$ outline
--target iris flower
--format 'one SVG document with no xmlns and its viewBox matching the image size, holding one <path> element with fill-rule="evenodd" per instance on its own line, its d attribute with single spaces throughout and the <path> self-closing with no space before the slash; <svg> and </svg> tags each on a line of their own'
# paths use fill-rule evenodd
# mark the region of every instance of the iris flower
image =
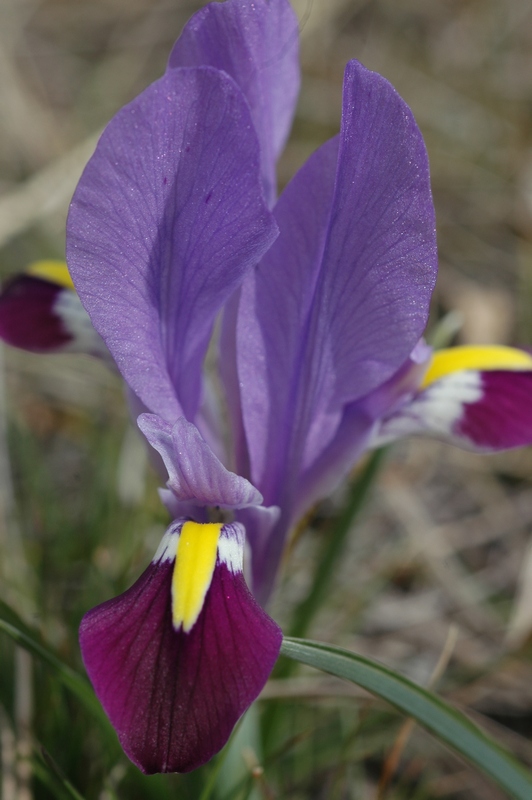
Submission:
<svg viewBox="0 0 532 800">
<path fill-rule="evenodd" d="M 87 672 L 129 758 L 145 772 L 188 771 L 204 763 L 225 744 L 236 721 L 259 694 L 278 656 L 283 634 L 265 610 L 288 537 L 301 516 L 343 478 L 364 451 L 407 434 L 428 433 L 483 452 L 532 442 L 532 357 L 511 348 L 462 348 L 434 353 L 422 340 L 437 269 L 435 223 L 426 150 L 410 110 L 387 81 L 351 60 L 345 70 L 340 134 L 315 151 L 276 201 L 275 163 L 288 134 L 298 90 L 297 22 L 286 0 L 228 0 L 206 6 L 190 20 L 172 51 L 165 75 L 119 112 L 106 128 L 74 194 L 67 225 L 67 260 L 78 297 L 126 383 L 140 429 L 163 463 L 168 482 L 160 494 L 173 519 L 149 568 L 128 591 L 88 612 L 81 624 L 80 643 Z M 65 337 L 56 347 L 71 347 L 77 335 L 63 319 L 60 298 L 73 290 L 44 270 L 35 279 L 56 289 L 43 303 Z M 16 344 L 12 329 L 26 291 L 16 281 L 0 300 L 0 332 Z M 218 361 L 215 372 L 203 369 L 213 330 Z"/>
</svg>

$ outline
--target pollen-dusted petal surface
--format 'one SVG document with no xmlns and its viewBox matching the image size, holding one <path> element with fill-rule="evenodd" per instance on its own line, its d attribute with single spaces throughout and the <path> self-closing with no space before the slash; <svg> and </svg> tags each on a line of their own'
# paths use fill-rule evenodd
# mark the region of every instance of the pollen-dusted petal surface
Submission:
<svg viewBox="0 0 532 800">
<path fill-rule="evenodd" d="M 492 452 L 532 444 L 532 371 L 518 370 L 493 370 L 487 371 L 461 370 L 448 374 L 432 383 L 394 414 L 382 421 L 378 434 L 372 442 L 372 446 L 378 446 L 408 435 L 423 434 L 432 435 L 468 449 L 484 452 Z"/>
<path fill-rule="evenodd" d="M 193 424 L 181 417 L 172 426 L 154 414 L 142 414 L 138 419 L 138 426 L 150 443 L 161 455 L 169 476 L 167 484 L 179 502 L 193 502 L 199 506 L 219 506 L 231 508 L 241 508 L 252 505 L 260 505 L 263 497 L 254 486 L 244 478 L 226 469 L 212 451 Z"/>
<path fill-rule="evenodd" d="M 288 0 L 227 0 L 222 3 L 210 3 L 191 18 L 174 47 L 169 60 L 169 68 L 209 65 L 224 71 L 234 79 L 246 97 L 261 146 L 261 167 L 266 198 L 271 205 L 275 197 L 275 164 L 287 138 L 294 112 L 299 88 L 298 37 L 298 22 Z"/>
<path fill-rule="evenodd" d="M 216 313 L 276 236 L 276 226 L 264 202 L 260 180 L 259 145 L 246 101 L 232 78 L 210 67 L 171 70 L 118 113 L 105 130 L 74 194 L 67 223 L 67 260 L 78 294 L 127 382 L 145 407 L 172 422 L 181 414 L 194 419 L 201 393 L 201 366 Z"/>
<path fill-rule="evenodd" d="M 86 613 L 80 628 L 80 641 L 85 665 L 96 692 L 118 735 L 126 754 L 144 773 L 189 771 L 208 761 L 226 742 L 236 722 L 261 691 L 277 659 L 282 639 L 281 629 L 260 608 L 250 593 L 238 568 L 242 542 L 236 526 L 225 526 L 220 541 L 217 563 L 202 611 L 190 632 L 176 631 L 172 623 L 171 587 L 173 560 L 162 552 L 132 587 L 122 595 Z"/>
</svg>

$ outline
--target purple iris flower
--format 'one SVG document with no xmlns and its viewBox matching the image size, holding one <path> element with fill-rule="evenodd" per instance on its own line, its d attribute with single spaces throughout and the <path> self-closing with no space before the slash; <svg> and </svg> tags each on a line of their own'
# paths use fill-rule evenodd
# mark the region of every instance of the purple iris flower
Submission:
<svg viewBox="0 0 532 800">
<path fill-rule="evenodd" d="M 165 75 L 119 112 L 106 129 L 77 187 L 68 218 L 67 259 L 77 293 L 124 379 L 142 431 L 164 466 L 168 485 L 160 494 L 173 519 L 149 568 L 126 593 L 90 611 L 81 623 L 80 642 L 88 674 L 129 758 L 145 772 L 188 771 L 204 763 L 225 744 L 236 721 L 259 694 L 278 656 L 283 634 L 261 607 L 269 599 L 289 532 L 311 505 L 339 482 L 364 450 L 408 433 L 430 432 L 485 451 L 532 441 L 532 414 L 528 400 L 532 379 L 532 357 L 494 347 L 487 356 L 465 349 L 451 365 L 421 342 L 437 268 L 434 215 L 425 147 L 411 112 L 387 81 L 353 60 L 345 67 L 341 130 L 309 159 L 275 202 L 275 163 L 289 132 L 298 90 L 297 22 L 287 0 L 228 0 L 208 5 L 191 19 L 174 47 Z M 74 336 L 59 314 L 65 286 L 37 297 L 67 343 Z M 16 340 L 18 312 L 11 293 L 0 306 L 0 323 Z M 218 365 L 212 370 L 203 366 L 214 330 Z M 15 286 L 17 302 L 28 283 Z"/>
</svg>

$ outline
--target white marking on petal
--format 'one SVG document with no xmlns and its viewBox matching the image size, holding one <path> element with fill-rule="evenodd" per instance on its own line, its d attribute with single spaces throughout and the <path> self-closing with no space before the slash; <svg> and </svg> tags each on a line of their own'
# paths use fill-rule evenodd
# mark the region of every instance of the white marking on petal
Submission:
<svg viewBox="0 0 532 800">
<path fill-rule="evenodd" d="M 63 349 L 72 351 L 100 355 L 107 355 L 108 351 L 103 341 L 92 325 L 91 321 L 78 296 L 75 292 L 68 289 L 60 290 L 53 305 L 53 311 L 61 320 L 64 328 L 73 340 Z"/>
<path fill-rule="evenodd" d="M 243 573 L 243 560 L 245 537 L 245 531 L 242 525 L 238 523 L 232 523 L 223 526 L 218 544 L 218 556 L 221 563 L 225 564 L 230 571 L 234 574 Z"/>
<path fill-rule="evenodd" d="M 246 540 L 244 527 L 239 523 L 228 523 L 222 527 L 218 544 L 218 556 L 220 563 L 224 563 L 233 574 L 243 573 L 244 549 Z M 173 523 L 165 533 L 151 563 L 162 563 L 175 560 L 177 552 L 177 547 L 184 520 L 180 520 Z"/>
<path fill-rule="evenodd" d="M 372 447 L 378 447 L 409 435 L 428 433 L 446 438 L 453 437 L 455 427 L 463 415 L 464 405 L 478 402 L 483 397 L 482 374 L 478 371 L 468 370 L 452 373 L 429 386 L 409 403 L 402 407 L 397 414 L 382 422 L 381 427 L 372 443 Z"/>
<path fill-rule="evenodd" d="M 177 548 L 180 532 L 184 521 L 180 521 L 172 524 L 165 533 L 152 560 L 152 563 L 174 561 L 176 557 Z"/>
</svg>

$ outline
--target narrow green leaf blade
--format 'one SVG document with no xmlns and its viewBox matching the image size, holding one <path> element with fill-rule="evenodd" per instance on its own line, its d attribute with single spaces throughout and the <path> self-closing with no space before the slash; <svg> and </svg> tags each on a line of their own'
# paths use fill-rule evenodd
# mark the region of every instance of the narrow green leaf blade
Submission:
<svg viewBox="0 0 532 800">
<path fill-rule="evenodd" d="M 109 729 L 110 725 L 88 681 L 81 675 L 64 663 L 52 652 L 31 635 L 6 621 L 0 618 L 0 631 L 6 634 L 17 644 L 48 664 L 54 671 L 65 687 L 75 694 L 78 698 L 93 715 Z"/>
<path fill-rule="evenodd" d="M 46 766 L 50 773 L 58 783 L 65 795 L 74 800 L 85 800 L 64 774 L 49 752 L 43 747 L 41 747 L 41 755 Z"/>
<path fill-rule="evenodd" d="M 287 657 L 355 683 L 388 702 L 399 710 L 411 717 L 430 731 L 439 739 L 474 764 L 491 777 L 516 800 L 530 800 L 532 796 L 532 774 L 497 744 L 490 739 L 465 716 L 432 693 L 420 687 L 406 678 L 377 663 L 340 648 L 309 641 L 285 638 L 280 652 Z"/>
<path fill-rule="evenodd" d="M 380 448 L 372 453 L 351 486 L 346 504 L 339 515 L 335 525 L 329 535 L 324 540 L 322 551 L 316 560 L 315 573 L 311 582 L 309 593 L 296 609 L 290 627 L 290 636 L 299 638 L 305 635 L 314 617 L 323 605 L 336 571 L 338 563 L 344 551 L 349 534 L 352 529 L 354 521 L 363 508 L 378 475 L 387 451 L 387 448 Z"/>
</svg>

